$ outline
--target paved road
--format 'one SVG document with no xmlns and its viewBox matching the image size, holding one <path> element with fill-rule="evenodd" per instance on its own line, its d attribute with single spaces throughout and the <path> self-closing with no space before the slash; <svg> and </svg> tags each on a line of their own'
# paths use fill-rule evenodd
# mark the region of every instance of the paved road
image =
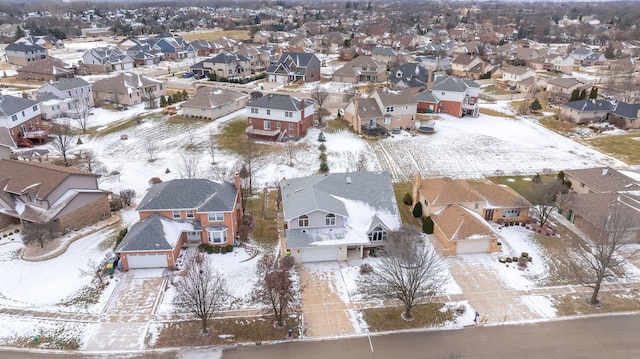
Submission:
<svg viewBox="0 0 640 359">
<path fill-rule="evenodd" d="M 236 359 L 247 358 L 276 359 L 301 358 L 362 359 L 427 358 L 441 359 L 458 358 L 491 359 L 508 357 L 527 358 L 640 358 L 640 316 L 636 315 L 612 316 L 534 324 L 468 328 L 463 330 L 397 334 L 371 337 L 375 355 L 370 352 L 369 343 L 366 337 L 329 341 L 297 342 L 268 346 L 249 346 L 225 350 L 221 359 Z M 185 359 L 190 357 L 184 354 Z"/>
</svg>

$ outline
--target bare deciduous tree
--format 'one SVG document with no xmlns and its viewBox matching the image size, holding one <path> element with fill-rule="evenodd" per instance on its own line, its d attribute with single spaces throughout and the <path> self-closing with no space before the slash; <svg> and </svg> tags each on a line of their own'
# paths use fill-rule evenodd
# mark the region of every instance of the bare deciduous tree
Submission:
<svg viewBox="0 0 640 359">
<path fill-rule="evenodd" d="M 327 115 L 328 111 L 324 107 L 330 96 L 328 91 L 318 85 L 316 85 L 313 89 L 311 94 L 311 98 L 317 103 L 318 107 L 316 111 L 316 117 L 320 124 L 323 124 L 322 118 Z"/>
<path fill-rule="evenodd" d="M 97 155 L 94 151 L 89 149 L 85 149 L 80 151 L 77 155 L 77 157 L 80 161 L 80 167 L 84 170 L 93 173 L 99 174 L 103 176 L 107 174 L 107 170 L 103 163 L 99 159 Z"/>
<path fill-rule="evenodd" d="M 195 153 L 180 153 L 180 159 L 178 165 L 178 171 L 181 177 L 181 178 L 192 179 L 200 177 L 199 162 L 199 156 Z"/>
<path fill-rule="evenodd" d="M 78 123 L 85 135 L 90 121 L 90 105 L 89 101 L 87 97 L 83 96 L 85 94 L 76 94 L 72 97 L 72 101 L 71 103 L 73 115 L 74 120 Z"/>
<path fill-rule="evenodd" d="M 156 156 L 157 152 L 159 149 L 159 147 L 156 141 L 150 137 L 146 137 L 143 142 L 143 147 L 147 155 L 147 159 L 149 162 L 153 162 L 156 160 Z"/>
<path fill-rule="evenodd" d="M 437 294 L 445 283 L 447 278 L 443 274 L 446 268 L 439 255 L 433 247 L 425 245 L 420 233 L 415 227 L 405 226 L 396 231 L 389 233 L 389 237 L 384 246 L 380 263 L 374 271 L 363 280 L 362 284 L 368 290 L 393 298 L 398 298 L 403 302 L 405 309 L 402 317 L 406 320 L 410 320 L 414 317 L 411 312 L 418 298 Z"/>
<path fill-rule="evenodd" d="M 69 162 L 67 157 L 70 152 L 73 148 L 75 144 L 73 133 L 70 124 L 70 119 L 66 118 L 58 120 L 52 124 L 51 128 L 51 132 L 54 136 L 52 141 L 50 143 L 54 150 L 58 152 L 63 158 L 64 165 L 69 167 Z"/>
<path fill-rule="evenodd" d="M 53 222 L 49 222 L 44 224 L 36 223 L 32 223 L 26 222 L 23 229 L 22 234 L 22 240 L 25 245 L 39 244 L 43 248 L 45 242 L 54 239 L 57 233 L 57 227 Z"/>
<path fill-rule="evenodd" d="M 208 256 L 198 252 L 186 265 L 184 274 L 177 279 L 175 283 L 176 293 L 173 302 L 177 312 L 184 313 L 191 313 L 202 321 L 202 333 L 208 333 L 208 321 L 212 314 L 230 297 L 227 287 L 226 281 L 222 274 L 210 267 L 210 261 Z"/>
<path fill-rule="evenodd" d="M 119 192 L 120 197 L 122 201 L 125 206 L 130 206 L 131 204 L 133 199 L 135 198 L 136 194 L 135 190 L 131 189 L 124 189 Z"/>
<path fill-rule="evenodd" d="M 530 197 L 533 203 L 532 202 L 531 215 L 537 220 L 540 227 L 543 227 L 547 222 L 553 211 L 557 209 L 557 195 L 560 193 L 566 192 L 567 188 L 558 180 L 552 181 L 540 181 L 531 183 L 531 193 Z"/>
<path fill-rule="evenodd" d="M 216 153 L 217 151 L 217 147 L 215 135 L 214 136 L 213 130 L 210 129 L 207 144 L 207 151 L 211 158 L 211 163 L 212 165 L 216 163 L 215 160 Z"/>
<path fill-rule="evenodd" d="M 588 234 L 589 239 L 588 246 L 579 251 L 581 257 L 586 265 L 589 276 L 581 278 L 585 285 L 594 289 L 588 303 L 595 305 L 599 304 L 598 298 L 602 283 L 605 278 L 613 273 L 612 271 L 619 268 L 628 259 L 637 253 L 639 249 L 635 249 L 623 255 L 621 251 L 625 245 L 636 241 L 638 226 L 638 214 L 626 204 L 616 199 L 612 203 L 603 204 L 601 213 L 593 231 Z M 575 271 L 582 277 L 582 271 Z"/>
<path fill-rule="evenodd" d="M 260 275 L 252 291 L 251 296 L 253 302 L 266 305 L 268 306 L 268 311 L 274 318 L 275 322 L 278 327 L 284 327 L 286 316 L 296 300 L 296 294 L 297 292 L 293 286 L 293 282 L 291 278 L 292 257 L 285 257 L 279 264 L 272 254 L 265 254 L 260 260 L 257 266 L 257 271 Z"/>
<path fill-rule="evenodd" d="M 293 167 L 294 163 L 295 153 L 295 145 L 293 141 L 289 139 L 286 143 L 286 152 L 288 159 L 288 166 Z"/>
<path fill-rule="evenodd" d="M 356 165 L 356 171 L 361 172 L 366 171 L 368 166 L 367 159 L 364 153 L 361 152 L 359 155 L 355 165 Z"/>
</svg>

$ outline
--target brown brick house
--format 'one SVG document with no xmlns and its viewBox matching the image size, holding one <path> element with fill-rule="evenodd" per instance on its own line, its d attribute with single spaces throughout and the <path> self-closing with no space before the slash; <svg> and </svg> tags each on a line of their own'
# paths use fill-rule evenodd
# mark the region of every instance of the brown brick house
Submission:
<svg viewBox="0 0 640 359">
<path fill-rule="evenodd" d="M 67 232 L 87 226 L 111 216 L 108 198 L 109 192 L 98 189 L 97 179 L 99 175 L 71 168 L 58 166 L 37 162 L 10 160 L 0 160 L 0 220 L 0 224 L 11 222 L 29 222 L 42 224 L 54 222 L 60 231 Z"/>
</svg>

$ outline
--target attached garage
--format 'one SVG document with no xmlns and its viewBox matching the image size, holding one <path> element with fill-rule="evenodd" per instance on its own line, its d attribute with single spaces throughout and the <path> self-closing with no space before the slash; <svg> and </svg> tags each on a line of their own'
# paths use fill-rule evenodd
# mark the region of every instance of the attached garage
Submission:
<svg viewBox="0 0 640 359">
<path fill-rule="evenodd" d="M 490 245 L 490 240 L 486 239 L 481 239 L 479 240 L 464 240 L 456 241 L 456 246 L 457 248 L 456 253 L 459 254 L 484 253 L 491 252 L 489 251 Z"/>
<path fill-rule="evenodd" d="M 142 268 L 160 268 L 169 266 L 166 254 L 127 254 L 126 257 L 129 269 Z"/>
<path fill-rule="evenodd" d="M 338 258 L 338 252 L 339 248 L 335 246 L 319 246 L 317 247 L 309 247 L 300 249 L 301 257 L 301 261 L 304 262 L 336 261 Z"/>
</svg>

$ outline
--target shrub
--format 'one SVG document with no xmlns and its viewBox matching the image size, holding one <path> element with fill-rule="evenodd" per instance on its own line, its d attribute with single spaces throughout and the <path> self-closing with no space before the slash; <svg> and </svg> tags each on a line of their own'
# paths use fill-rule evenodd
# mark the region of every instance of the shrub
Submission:
<svg viewBox="0 0 640 359">
<path fill-rule="evenodd" d="M 207 254 L 211 254 L 214 253 L 215 249 L 216 248 L 210 245 L 207 245 L 206 250 Z"/>
<path fill-rule="evenodd" d="M 212 251 L 213 249 L 213 253 L 220 253 L 221 249 L 221 247 L 217 246 L 213 246 Z"/>
<path fill-rule="evenodd" d="M 521 255 L 521 257 L 523 257 L 527 258 L 528 257 L 528 253 L 526 252 L 522 252 Z"/>
<path fill-rule="evenodd" d="M 5 238 L 9 235 L 5 234 L 4 233 L 3 238 Z"/>
<path fill-rule="evenodd" d="M 512 262 L 518 262 L 519 258 L 520 257 L 514 256 L 512 258 Z"/>
<path fill-rule="evenodd" d="M 227 247 L 219 247 L 220 249 L 220 253 L 222 254 L 226 254 L 227 252 Z"/>
<path fill-rule="evenodd" d="M 512 263 L 512 257 L 507 257 L 505 260 L 506 263 Z"/>
<path fill-rule="evenodd" d="M 419 202 L 417 202 L 414 207 L 412 213 L 414 217 L 414 218 L 418 218 L 422 216 L 423 212 L 422 208 L 422 204 Z"/>
<path fill-rule="evenodd" d="M 205 252 L 207 251 L 207 247 L 209 247 L 211 246 L 207 243 L 200 243 L 197 248 L 199 252 Z"/>
<path fill-rule="evenodd" d="M 19 228 L 18 230 L 17 228 L 15 231 L 16 234 L 20 232 Z"/>
<path fill-rule="evenodd" d="M 500 263 L 505 263 L 506 261 L 506 259 L 502 257 L 499 257 L 498 260 Z"/>
<path fill-rule="evenodd" d="M 407 192 L 404 196 L 403 199 L 403 203 L 406 205 L 411 205 L 412 203 L 412 198 L 411 194 Z"/>
<path fill-rule="evenodd" d="M 424 233 L 429 234 L 433 234 L 434 230 L 434 225 L 433 221 L 430 216 L 428 216 L 424 218 L 422 225 L 422 229 Z"/>
<path fill-rule="evenodd" d="M 360 266 L 360 274 L 363 275 L 368 274 L 372 272 L 373 272 L 373 268 L 370 264 L 366 263 L 365 263 Z"/>
<path fill-rule="evenodd" d="M 525 222 L 521 222 L 521 225 L 520 223 L 521 227 L 525 227 L 526 226 Z"/>
<path fill-rule="evenodd" d="M 531 261 L 533 260 L 531 256 L 528 256 L 527 258 L 529 262 L 533 262 Z"/>
<path fill-rule="evenodd" d="M 225 247 L 227 252 L 233 252 L 233 245 L 228 245 Z"/>
<path fill-rule="evenodd" d="M 125 226 L 125 228 L 121 229 L 118 234 L 116 238 L 115 248 L 116 247 L 117 247 L 121 242 L 128 232 L 128 230 Z"/>
</svg>

